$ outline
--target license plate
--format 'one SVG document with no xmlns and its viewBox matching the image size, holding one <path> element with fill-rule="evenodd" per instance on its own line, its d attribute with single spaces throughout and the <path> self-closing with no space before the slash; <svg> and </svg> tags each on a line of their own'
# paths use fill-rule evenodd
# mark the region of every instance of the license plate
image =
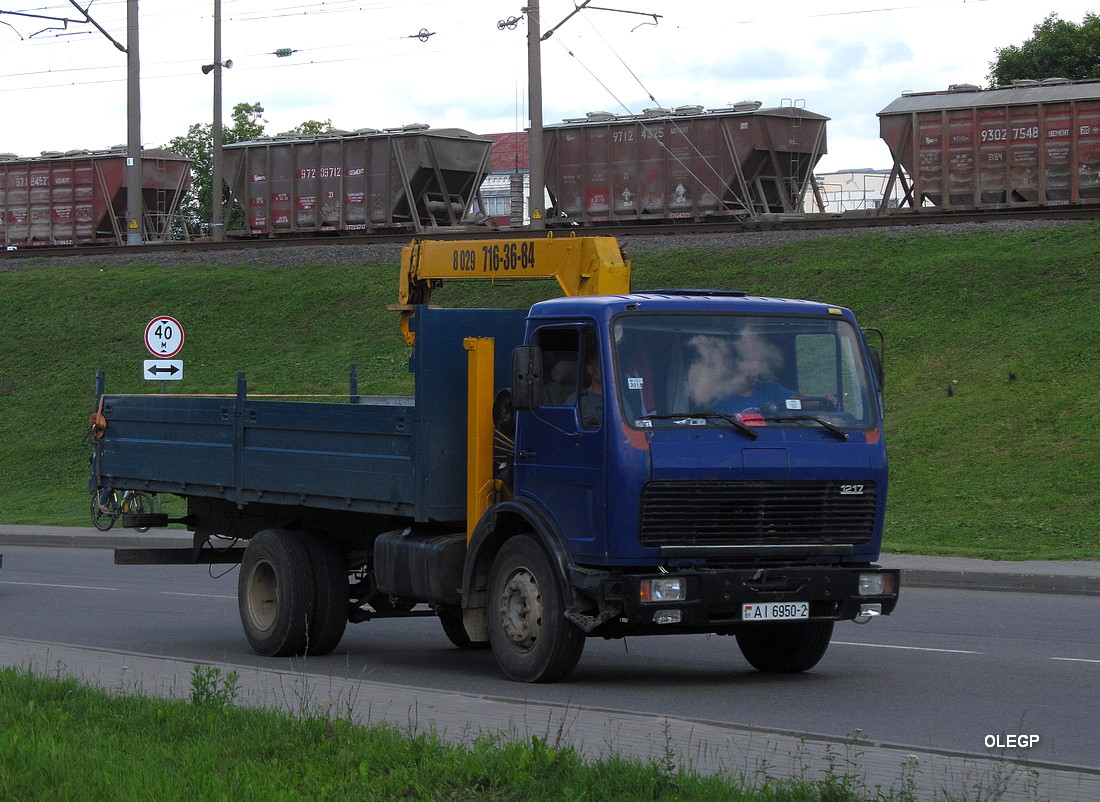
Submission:
<svg viewBox="0 0 1100 802">
<path fill-rule="evenodd" d="M 765 621 L 809 619 L 809 602 L 800 602 L 774 602 L 751 604 L 743 604 L 742 617 L 743 621 Z"/>
</svg>

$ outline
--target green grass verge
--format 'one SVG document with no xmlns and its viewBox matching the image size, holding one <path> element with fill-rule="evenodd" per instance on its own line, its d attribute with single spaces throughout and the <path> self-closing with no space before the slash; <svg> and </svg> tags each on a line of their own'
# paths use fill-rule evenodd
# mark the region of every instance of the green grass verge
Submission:
<svg viewBox="0 0 1100 802">
<path fill-rule="evenodd" d="M 1100 436 L 1100 283 L 1096 276 L 1100 224 L 1023 232 L 929 235 L 916 228 L 906 236 L 825 237 L 777 247 L 733 251 L 697 250 L 634 255 L 634 288 L 709 287 L 825 301 L 853 308 L 862 324 L 886 332 L 887 430 L 891 475 L 886 550 L 1010 559 L 1100 559 Z M 383 311 L 397 297 L 395 265 L 264 267 L 39 267 L 21 260 L 0 275 L 4 311 L 0 320 L 0 462 L 0 521 L 11 524 L 86 525 L 86 448 L 80 445 L 92 404 L 94 371 L 105 369 L 110 392 L 148 392 L 153 388 L 140 378 L 143 325 L 155 315 L 172 314 L 186 326 L 185 381 L 170 385 L 168 392 L 234 393 L 236 372 L 247 371 L 251 393 L 346 393 L 348 365 L 358 364 L 362 394 L 411 392 L 395 313 Z M 522 284 L 512 288 L 448 285 L 432 300 L 451 305 L 521 306 L 554 291 L 542 284 Z"/>
<path fill-rule="evenodd" d="M 69 679 L 37 677 L 25 670 L 0 669 L 0 798 L 16 800 L 157 800 L 161 802 L 204 800 L 401 800 L 495 802 L 678 800 L 682 802 L 856 802 L 867 799 L 913 802 L 912 778 L 901 778 L 897 790 L 870 792 L 842 758 L 819 779 L 707 777 L 678 765 L 672 754 L 647 762 L 614 757 L 586 762 L 572 747 L 537 738 L 517 743 L 498 736 L 481 736 L 467 746 L 450 745 L 437 735 L 403 732 L 392 726 L 359 726 L 342 718 L 325 715 L 295 715 L 233 706 L 235 675 L 219 676 L 216 669 L 196 667 L 189 702 L 104 693 Z"/>
</svg>

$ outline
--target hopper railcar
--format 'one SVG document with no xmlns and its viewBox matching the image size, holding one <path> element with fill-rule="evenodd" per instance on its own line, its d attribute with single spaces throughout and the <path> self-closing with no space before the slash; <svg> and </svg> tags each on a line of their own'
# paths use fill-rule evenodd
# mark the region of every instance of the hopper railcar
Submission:
<svg viewBox="0 0 1100 802">
<path fill-rule="evenodd" d="M 0 154 L 0 240 L 9 248 L 44 246 L 118 245 L 124 243 L 131 223 L 127 218 L 128 181 L 126 148 L 116 147 L 105 150 L 75 150 L 64 152 L 46 152 L 37 157 L 21 157 L 14 154 Z M 190 186 L 190 161 L 184 157 L 166 150 L 148 149 L 142 152 L 142 225 L 147 241 L 161 241 L 171 236 L 171 224 L 181 198 Z"/>
<path fill-rule="evenodd" d="M 881 136 L 894 156 L 893 179 L 902 183 L 908 211 L 997 210 L 1100 204 L 1100 81 L 1071 81 L 1055 78 L 1038 81 L 1017 81 L 1013 85 L 984 90 L 972 84 L 955 84 L 946 91 L 904 94 L 878 113 Z"/>
<path fill-rule="evenodd" d="M 353 132 L 334 131 L 316 135 L 287 134 L 224 146 L 226 176 L 235 200 L 244 211 L 244 231 L 229 231 L 230 236 L 273 237 L 350 233 L 401 232 L 417 233 L 442 227 L 456 227 L 472 222 L 478 190 L 489 168 L 491 140 L 460 129 L 433 129 L 421 123 L 388 130 L 363 129 Z"/>
<path fill-rule="evenodd" d="M 674 110 L 650 109 L 640 115 L 615 116 L 601 111 L 546 127 L 546 182 L 554 207 L 554 222 L 594 223 L 753 218 L 763 214 L 799 213 L 808 192 L 813 190 L 813 168 L 826 152 L 826 117 L 793 104 L 763 109 L 760 102 L 753 101 L 705 111 L 702 106 L 683 106 Z"/>
</svg>

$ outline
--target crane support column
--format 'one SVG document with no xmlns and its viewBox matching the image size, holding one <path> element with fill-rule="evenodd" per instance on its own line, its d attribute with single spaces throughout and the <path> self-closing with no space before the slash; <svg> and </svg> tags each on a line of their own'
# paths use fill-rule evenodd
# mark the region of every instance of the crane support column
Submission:
<svg viewBox="0 0 1100 802">
<path fill-rule="evenodd" d="M 475 526 L 494 498 L 497 491 L 496 481 L 493 476 L 493 449 L 494 427 L 492 412 L 494 388 L 494 367 L 495 345 L 493 338 L 471 338 L 464 339 L 463 343 L 468 353 L 468 403 L 467 460 L 467 543 L 472 536 Z"/>
</svg>

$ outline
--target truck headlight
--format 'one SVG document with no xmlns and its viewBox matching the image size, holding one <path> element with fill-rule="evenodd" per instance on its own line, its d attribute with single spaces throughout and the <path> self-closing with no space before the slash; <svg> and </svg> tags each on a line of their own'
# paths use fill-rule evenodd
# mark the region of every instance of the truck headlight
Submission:
<svg viewBox="0 0 1100 802">
<path fill-rule="evenodd" d="M 888 595 L 894 593 L 894 588 L 893 575 L 888 573 L 879 573 L 863 573 L 859 574 L 858 591 L 859 595 L 865 596 Z"/>
<path fill-rule="evenodd" d="M 640 580 L 640 601 L 645 602 L 668 602 L 685 600 L 687 591 L 685 579 L 681 578 L 661 577 L 663 578 L 649 578 Z"/>
</svg>

